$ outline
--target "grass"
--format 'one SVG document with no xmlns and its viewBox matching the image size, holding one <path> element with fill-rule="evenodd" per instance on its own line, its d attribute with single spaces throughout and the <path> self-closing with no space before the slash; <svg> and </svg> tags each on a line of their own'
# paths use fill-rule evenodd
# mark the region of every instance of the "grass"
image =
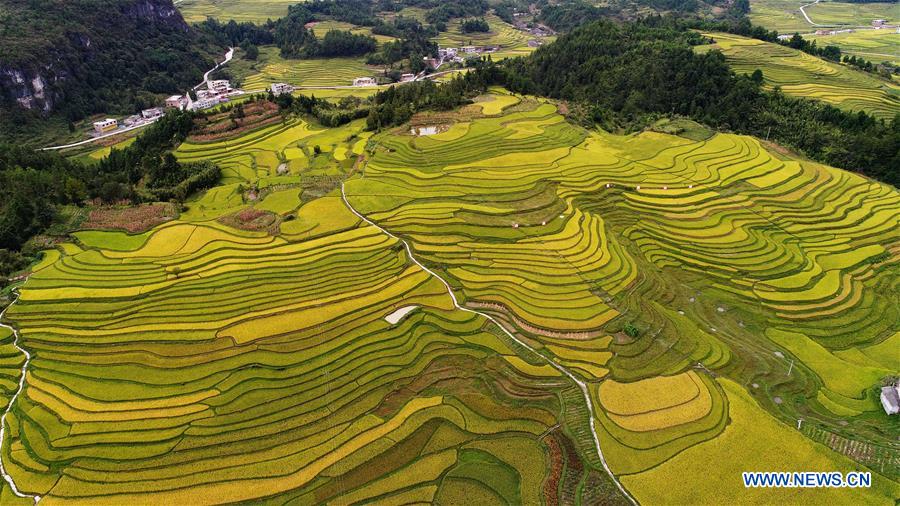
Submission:
<svg viewBox="0 0 900 506">
<path fill-rule="evenodd" d="M 704 46 L 702 50 L 719 49 L 724 53 L 730 66 L 737 72 L 750 74 L 757 69 L 762 71 L 766 84 L 771 87 L 778 86 L 788 95 L 821 100 L 847 111 L 862 110 L 879 118 L 892 119 L 900 110 L 900 85 L 851 68 L 845 65 L 829 62 L 802 52 L 775 44 L 724 33 L 708 34 L 716 40 L 715 46 Z"/>
</svg>

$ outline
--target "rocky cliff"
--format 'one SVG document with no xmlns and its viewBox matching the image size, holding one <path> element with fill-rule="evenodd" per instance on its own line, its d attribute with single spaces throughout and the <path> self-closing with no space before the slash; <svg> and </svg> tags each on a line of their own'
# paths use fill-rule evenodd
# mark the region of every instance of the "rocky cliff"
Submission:
<svg viewBox="0 0 900 506">
<path fill-rule="evenodd" d="M 150 100 L 149 94 L 173 92 L 197 80 L 212 61 L 211 52 L 218 51 L 199 39 L 170 0 L 0 0 L 0 12 L 8 13 L 0 27 L 0 97 L 5 108 L 17 107 L 47 113 L 61 111 L 71 118 L 111 109 L 129 108 Z"/>
</svg>

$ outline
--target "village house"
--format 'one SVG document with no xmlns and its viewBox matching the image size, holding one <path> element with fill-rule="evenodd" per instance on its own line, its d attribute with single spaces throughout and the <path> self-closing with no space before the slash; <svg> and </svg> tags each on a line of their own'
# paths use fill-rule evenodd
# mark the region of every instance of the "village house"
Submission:
<svg viewBox="0 0 900 506">
<path fill-rule="evenodd" d="M 546 26 L 541 24 L 538 24 L 529 30 L 530 34 L 540 37 L 544 37 L 554 35 L 555 33 L 553 30 Z"/>
<path fill-rule="evenodd" d="M 400 83 L 401 82 L 409 82 L 415 80 L 415 74 L 410 73 L 406 73 L 401 75 Z"/>
<path fill-rule="evenodd" d="M 110 118 L 106 118 L 106 119 L 94 122 L 93 127 L 97 134 L 101 134 L 109 132 L 118 129 L 118 123 L 116 119 Z"/>
<path fill-rule="evenodd" d="M 165 104 L 166 108 L 176 108 L 181 109 L 185 106 L 187 101 L 184 96 L 180 95 L 173 95 L 166 99 Z"/>
<path fill-rule="evenodd" d="M 191 102 L 189 106 L 190 110 L 198 110 L 207 109 L 214 106 L 218 105 L 222 100 L 217 96 L 201 98 L 200 99 L 199 95 L 197 100 Z"/>
<path fill-rule="evenodd" d="M 153 119 L 162 116 L 163 112 L 162 108 L 157 107 L 153 108 L 146 109 L 141 111 L 141 116 L 145 119 Z"/>
<path fill-rule="evenodd" d="M 219 94 L 212 90 L 205 90 L 201 89 L 196 92 L 197 99 L 209 99 L 216 98 Z"/>
<path fill-rule="evenodd" d="M 210 91 L 217 94 L 222 94 L 227 93 L 231 90 L 230 81 L 226 80 L 210 80 L 207 82 L 207 86 Z"/>
<path fill-rule="evenodd" d="M 129 127 L 136 125 L 143 121 L 141 115 L 136 114 L 128 117 L 123 120 L 124 126 Z"/>
<path fill-rule="evenodd" d="M 353 80 L 353 86 L 374 86 L 377 84 L 375 78 L 371 77 L 358 77 Z"/>
<path fill-rule="evenodd" d="M 891 385 L 882 387 L 880 397 L 882 405 L 886 413 L 889 415 L 900 413 L 900 384 Z"/>
<path fill-rule="evenodd" d="M 885 25 L 887 21 L 884 19 L 876 19 L 872 21 L 871 25 L 874 27 L 881 27 Z"/>
<path fill-rule="evenodd" d="M 425 66 L 432 69 L 437 68 L 438 64 L 438 60 L 434 58 L 425 56 L 427 57 L 423 57 L 423 62 Z"/>
<path fill-rule="evenodd" d="M 272 83 L 270 87 L 271 92 L 276 96 L 284 94 L 291 94 L 294 90 L 294 86 L 290 84 L 284 83 Z"/>
</svg>

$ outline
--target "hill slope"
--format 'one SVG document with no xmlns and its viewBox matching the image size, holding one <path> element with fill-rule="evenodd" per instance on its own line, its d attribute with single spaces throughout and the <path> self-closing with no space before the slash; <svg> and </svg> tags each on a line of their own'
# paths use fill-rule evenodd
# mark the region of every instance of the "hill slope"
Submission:
<svg viewBox="0 0 900 506">
<path fill-rule="evenodd" d="M 891 119 L 900 112 L 900 86 L 872 74 L 859 71 L 845 65 L 831 62 L 785 46 L 725 33 L 708 34 L 717 42 L 711 46 L 700 46 L 699 50 L 719 49 L 725 56 L 730 66 L 737 72 L 750 74 L 758 68 L 762 71 L 767 84 L 780 87 L 788 95 L 817 99 L 847 111 L 864 111 L 878 118 Z"/>
<path fill-rule="evenodd" d="M 298 117 L 220 142 L 186 142 L 175 152 L 180 161 L 209 160 L 221 165 L 227 182 L 188 203 L 177 219 L 136 235 L 102 229 L 77 232 L 77 241 L 49 251 L 6 314 L 30 354 L 24 385 L 9 414 L 0 458 L 19 489 L 51 503 L 218 503 L 261 500 L 277 503 L 361 503 L 375 500 L 451 504 L 627 504 L 599 459 L 599 447 L 613 476 L 643 504 L 663 504 L 660 489 L 701 504 L 717 503 L 724 488 L 746 502 L 778 503 L 797 491 L 775 488 L 744 491 L 738 482 L 742 469 L 853 469 L 857 463 L 796 433 L 793 422 L 800 416 L 829 436 L 852 435 L 859 463 L 875 470 L 871 489 L 804 489 L 803 502 L 885 503 L 899 494 L 891 421 L 880 409 L 875 388 L 879 375 L 895 372 L 896 364 L 879 365 L 875 349 L 895 344 L 898 309 L 887 295 L 898 276 L 898 191 L 817 163 L 777 156 L 753 138 L 726 133 L 691 139 L 650 132 L 620 137 L 567 124 L 552 102 L 495 91 L 460 110 L 417 116 L 418 124 L 442 125 L 440 134 L 412 136 L 407 128 L 368 135 L 362 121 L 324 130 Z M 9 359 L 0 405 L 17 383 L 20 362 Z M 667 485 L 658 468 L 681 479 Z M 716 462 L 714 469 L 698 471 L 696 462 Z M 25 357 L 10 345 L 8 357 Z"/>
</svg>

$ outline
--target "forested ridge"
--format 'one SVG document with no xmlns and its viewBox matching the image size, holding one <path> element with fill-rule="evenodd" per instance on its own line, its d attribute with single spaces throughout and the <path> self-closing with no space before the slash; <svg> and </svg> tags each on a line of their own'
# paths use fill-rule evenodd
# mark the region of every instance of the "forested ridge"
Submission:
<svg viewBox="0 0 900 506">
<path fill-rule="evenodd" d="M 0 101 L 4 112 L 0 116 L 0 131 L 6 134 L 16 134 L 18 124 L 51 114 L 58 114 L 71 121 L 96 113 L 130 114 L 143 108 L 158 104 L 160 95 L 180 92 L 197 83 L 224 49 L 188 26 L 170 0 L 32 0 L 26 1 L 0 0 L 3 21 L 0 30 Z"/>
</svg>

